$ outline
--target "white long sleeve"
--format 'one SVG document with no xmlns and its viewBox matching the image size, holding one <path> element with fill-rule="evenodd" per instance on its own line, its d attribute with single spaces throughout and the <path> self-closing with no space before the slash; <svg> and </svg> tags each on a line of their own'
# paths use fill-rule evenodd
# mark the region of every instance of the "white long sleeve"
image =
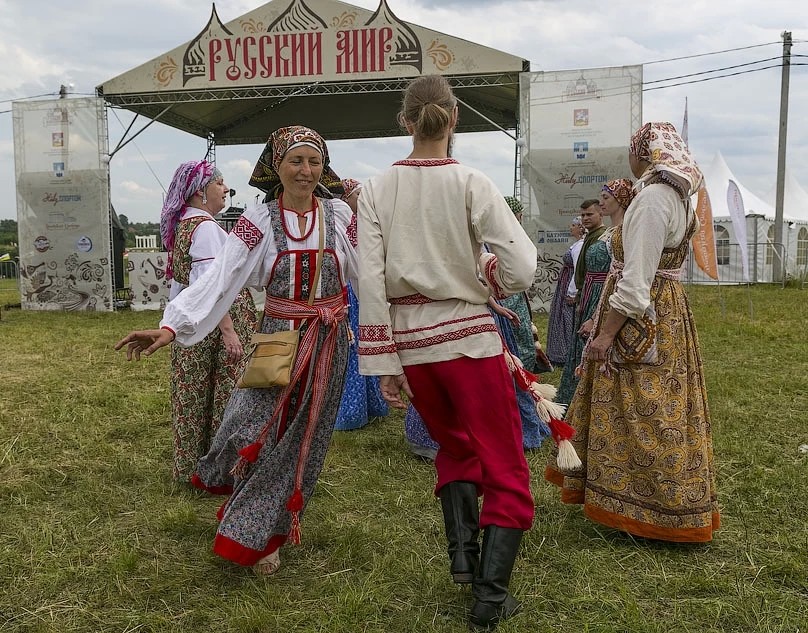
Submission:
<svg viewBox="0 0 808 633">
<path fill-rule="evenodd" d="M 360 317 L 359 338 L 359 370 L 366 375 L 400 375 L 403 366 L 467 357 L 484 358 L 502 353 L 502 342 L 486 304 L 490 291 L 478 280 L 478 264 L 483 242 L 487 242 L 493 255 L 488 255 L 487 278 L 503 294 L 514 294 L 531 286 L 537 262 L 536 249 L 495 186 L 485 174 L 451 159 L 402 161 L 365 183 L 358 200 L 358 241 L 360 268 L 358 292 Z"/>
<path fill-rule="evenodd" d="M 200 341 L 216 327 L 242 288 L 246 287 L 263 288 L 278 257 L 268 206 L 261 204 L 245 211 L 225 241 L 223 248 L 199 278 L 167 305 L 160 326 L 171 329 L 175 334 L 175 341 L 182 346 L 190 346 Z M 356 279 L 357 261 L 355 250 L 346 236 L 351 214 L 350 207 L 342 201 L 332 200 L 336 230 L 335 248 L 343 279 Z M 314 219 L 313 214 L 308 215 L 305 232 L 301 234 L 296 214 L 290 211 L 282 211 L 287 215 L 285 223 L 288 231 L 297 238 L 307 233 L 305 239 L 295 243 L 295 249 L 317 250 L 319 242 L 319 225 L 309 226 Z"/>
<path fill-rule="evenodd" d="M 185 220 L 197 217 L 206 218 L 203 222 L 199 223 L 193 232 L 189 253 L 191 260 L 191 265 L 189 277 L 189 285 L 195 281 L 204 273 L 223 247 L 227 237 L 226 231 L 210 218 L 209 213 L 189 206 L 184 212 L 181 219 Z M 171 284 L 169 300 L 175 299 L 187 286 L 174 279 Z"/>
<path fill-rule="evenodd" d="M 227 312 L 241 289 L 246 286 L 261 287 L 268 276 L 267 259 L 267 245 L 274 245 L 269 219 L 269 212 L 266 205 L 261 205 L 245 212 L 239 221 L 244 227 L 248 224 L 256 229 L 249 244 L 245 242 L 243 236 L 235 230 L 228 235 L 223 248 L 204 273 L 166 306 L 160 326 L 171 329 L 175 335 L 175 342 L 184 347 L 190 346 L 200 341 L 215 328 Z M 269 263 L 274 262 L 274 255 Z"/>
<path fill-rule="evenodd" d="M 635 319 L 641 317 L 651 303 L 650 291 L 663 249 L 677 247 L 685 235 L 688 219 L 685 212 L 685 207 L 675 190 L 665 184 L 651 184 L 643 188 L 626 211 L 622 226 L 622 239 L 625 258 L 622 276 L 609 300 L 610 306 L 622 314 Z"/>
</svg>

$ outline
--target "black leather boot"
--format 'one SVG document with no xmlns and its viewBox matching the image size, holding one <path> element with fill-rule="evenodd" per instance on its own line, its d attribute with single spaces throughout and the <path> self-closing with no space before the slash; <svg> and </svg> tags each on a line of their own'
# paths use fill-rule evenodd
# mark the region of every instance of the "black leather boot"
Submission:
<svg viewBox="0 0 808 633">
<path fill-rule="evenodd" d="M 513 567 L 519 548 L 523 533 L 521 529 L 488 526 L 484 532 L 481 561 L 472 589 L 475 600 L 469 615 L 471 626 L 479 629 L 488 630 L 495 628 L 499 621 L 507 618 L 517 613 L 521 607 L 520 603 L 509 593 L 508 588 Z"/>
<path fill-rule="evenodd" d="M 451 563 L 450 571 L 455 583 L 468 585 L 472 582 L 479 563 L 480 548 L 478 540 L 479 530 L 479 515 L 476 485 L 470 482 L 458 481 L 444 485 L 439 492 L 443 512 L 448 545 L 448 551 Z"/>
</svg>

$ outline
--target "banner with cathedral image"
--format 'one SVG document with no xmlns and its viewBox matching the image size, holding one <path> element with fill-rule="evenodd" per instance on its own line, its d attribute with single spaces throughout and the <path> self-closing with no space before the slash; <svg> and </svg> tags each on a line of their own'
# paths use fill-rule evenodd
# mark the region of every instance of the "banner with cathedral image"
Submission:
<svg viewBox="0 0 808 633">
<path fill-rule="evenodd" d="M 112 311 L 113 300 L 108 162 L 104 159 L 109 149 L 103 99 L 77 98 L 13 103 L 13 114 L 17 211 L 19 233 L 21 302 L 23 309 L 67 311 L 85 310 Z"/>
<path fill-rule="evenodd" d="M 525 210 L 523 224 L 538 246 L 539 256 L 537 275 L 531 295 L 533 305 L 538 309 L 548 309 L 562 265 L 562 257 L 573 241 L 569 233 L 570 221 L 580 213 L 580 205 L 584 200 L 597 198 L 604 184 L 614 178 L 633 178 L 628 165 L 628 143 L 633 132 L 640 127 L 642 120 L 642 66 L 617 67 L 548 72 L 525 73 L 521 75 L 520 129 L 525 142 L 522 149 L 521 196 Z"/>
</svg>

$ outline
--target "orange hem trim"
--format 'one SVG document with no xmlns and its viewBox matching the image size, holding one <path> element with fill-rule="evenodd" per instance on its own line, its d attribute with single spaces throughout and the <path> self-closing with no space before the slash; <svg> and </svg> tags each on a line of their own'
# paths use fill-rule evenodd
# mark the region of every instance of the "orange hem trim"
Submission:
<svg viewBox="0 0 808 633">
<path fill-rule="evenodd" d="M 642 522 L 607 511 L 600 508 L 585 504 L 584 511 L 587 517 L 603 525 L 621 530 L 640 537 L 672 542 L 690 542 L 695 543 L 712 541 L 713 532 L 720 526 L 720 518 L 718 513 L 712 513 L 713 526 L 698 528 L 666 528 Z"/>
<path fill-rule="evenodd" d="M 559 487 L 563 487 L 564 476 L 561 472 L 549 465 L 546 465 L 544 475 L 545 480 Z"/>
<path fill-rule="evenodd" d="M 568 489 L 562 489 L 561 495 L 561 499 L 562 503 L 569 504 L 574 504 L 579 505 L 584 504 L 585 500 L 585 495 L 583 491 L 572 490 Z"/>
</svg>

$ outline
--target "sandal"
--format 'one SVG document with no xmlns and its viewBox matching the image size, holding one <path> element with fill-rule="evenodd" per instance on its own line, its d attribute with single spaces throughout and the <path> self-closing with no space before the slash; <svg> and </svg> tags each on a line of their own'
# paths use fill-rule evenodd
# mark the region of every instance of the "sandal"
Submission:
<svg viewBox="0 0 808 633">
<path fill-rule="evenodd" d="M 281 564 L 279 554 L 279 548 L 253 565 L 253 569 L 257 575 L 269 576 L 275 574 L 279 569 Z"/>
</svg>

